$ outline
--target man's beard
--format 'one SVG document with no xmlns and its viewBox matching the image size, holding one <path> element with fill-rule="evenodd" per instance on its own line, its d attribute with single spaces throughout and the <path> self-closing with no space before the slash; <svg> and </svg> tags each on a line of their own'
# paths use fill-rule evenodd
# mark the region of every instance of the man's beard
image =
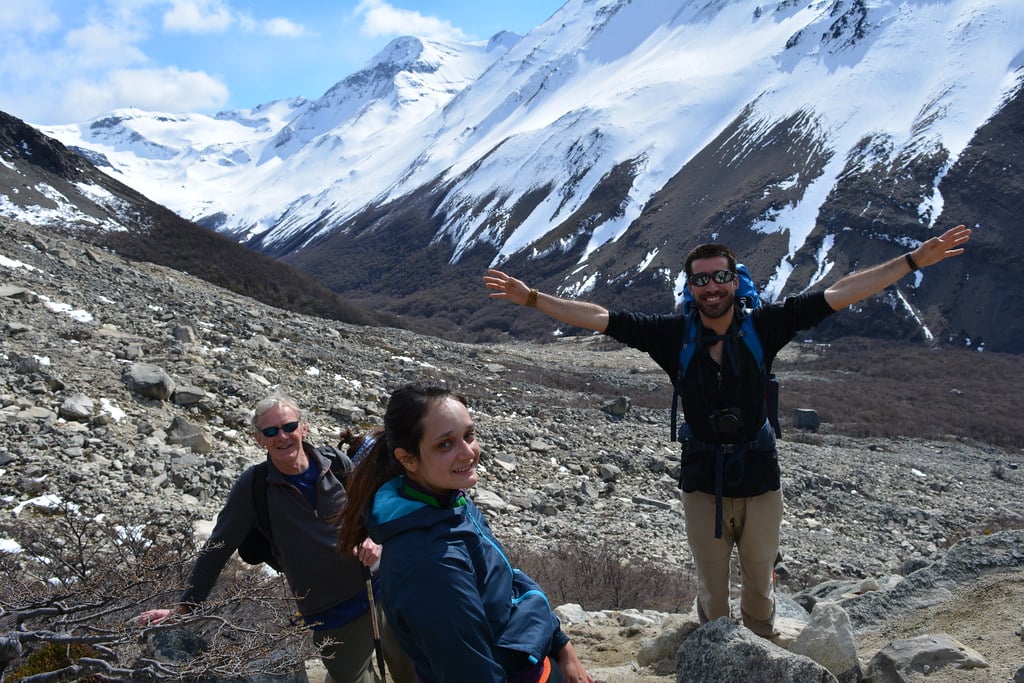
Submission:
<svg viewBox="0 0 1024 683">
<path fill-rule="evenodd" d="M 717 319 L 723 317 L 733 308 L 735 301 L 735 296 L 731 293 L 727 293 L 724 297 L 712 304 L 708 304 L 701 299 L 696 299 L 698 309 L 702 316 L 708 319 Z"/>
</svg>

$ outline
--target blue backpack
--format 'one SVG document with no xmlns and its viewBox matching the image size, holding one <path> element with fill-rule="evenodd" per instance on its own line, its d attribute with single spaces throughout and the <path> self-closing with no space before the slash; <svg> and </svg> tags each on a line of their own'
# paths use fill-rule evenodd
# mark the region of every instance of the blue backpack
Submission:
<svg viewBox="0 0 1024 683">
<path fill-rule="evenodd" d="M 767 417 L 777 437 L 781 437 L 781 427 L 778 415 L 778 404 L 779 382 L 765 362 L 763 349 L 755 329 L 751 313 L 762 306 L 763 302 L 747 267 L 739 262 L 736 266 L 738 285 L 736 300 L 741 309 L 739 329 L 736 333 L 744 343 L 754 358 L 762 374 L 765 396 L 765 405 Z M 685 337 L 680 351 L 678 380 L 673 383 L 674 388 L 671 417 L 672 441 L 677 440 L 677 407 L 680 397 L 679 386 L 698 347 L 698 327 L 696 323 L 697 309 L 689 287 L 686 286 L 683 298 L 683 311 L 687 318 Z"/>
</svg>

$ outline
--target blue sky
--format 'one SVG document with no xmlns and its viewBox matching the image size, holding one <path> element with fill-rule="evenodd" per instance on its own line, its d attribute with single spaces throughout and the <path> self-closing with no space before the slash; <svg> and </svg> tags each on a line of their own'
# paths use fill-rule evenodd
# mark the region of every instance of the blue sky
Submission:
<svg viewBox="0 0 1024 683">
<path fill-rule="evenodd" d="M 213 113 L 222 109 L 243 108 L 298 95 L 313 99 L 362 66 L 392 38 L 406 34 L 482 41 L 502 29 L 525 33 L 551 16 L 565 0 L 291 0 L 287 2 L 264 0 L 1 0 L 0 5 L 0 109 L 36 125 L 81 122 L 117 108 L 133 106 L 152 111 Z"/>
</svg>

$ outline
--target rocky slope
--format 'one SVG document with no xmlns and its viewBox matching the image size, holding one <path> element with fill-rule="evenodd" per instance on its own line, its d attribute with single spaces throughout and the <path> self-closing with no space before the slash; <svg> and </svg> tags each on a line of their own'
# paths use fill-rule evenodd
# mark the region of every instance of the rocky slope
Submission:
<svg viewBox="0 0 1024 683">
<path fill-rule="evenodd" d="M 396 324 L 395 318 L 357 306 L 327 289 L 320 281 L 184 219 L 94 167 L 90 160 L 81 156 L 17 118 L 0 111 L 0 216 L 26 222 L 48 232 L 64 234 L 137 260 L 159 263 L 262 301 L 289 301 L 293 307 L 310 314 L 360 324 Z"/>
<path fill-rule="evenodd" d="M 100 507 L 115 494 L 139 520 L 164 509 L 190 509 L 203 519 L 213 518 L 237 473 L 263 456 L 245 432 L 246 412 L 273 386 L 281 386 L 308 407 L 313 441 L 333 442 L 340 428 L 377 424 L 389 391 L 401 383 L 428 376 L 447 380 L 467 393 L 483 442 L 486 471 L 475 494 L 502 538 L 527 542 L 540 549 L 580 538 L 594 547 L 615 548 L 622 559 L 686 573 L 690 570 L 675 479 L 677 452 L 667 438 L 667 410 L 630 406 L 629 397 L 649 393 L 663 378 L 647 357 L 585 338 L 550 344 L 463 344 L 390 328 L 367 328 L 306 316 L 259 303 L 163 267 L 136 262 L 4 219 L 0 226 L 0 420 L 0 514 L 9 519 L 14 506 L 47 493 Z M 988 526 L 1022 527 L 1020 453 L 957 440 L 855 439 L 830 435 L 826 424 L 820 435 L 787 434 L 782 447 L 786 508 L 779 575 L 783 591 L 791 594 L 828 580 L 882 579 L 941 560 L 952 541 Z M 583 650 L 611 680 L 644 680 L 634 664 L 641 638 L 656 634 L 666 615 L 626 628 L 619 614 L 597 615 L 575 627 Z M 988 632 L 1011 633 L 1021 625 L 1019 611 L 991 624 Z M 143 394 L 141 375 L 162 375 L 163 396 Z M 1013 671 L 1024 662 L 1024 653 L 1011 649 L 1000 658 L 1001 671 Z M 969 645 L 984 653 L 985 636 Z M 928 627 L 912 622 L 909 632 Z"/>
</svg>

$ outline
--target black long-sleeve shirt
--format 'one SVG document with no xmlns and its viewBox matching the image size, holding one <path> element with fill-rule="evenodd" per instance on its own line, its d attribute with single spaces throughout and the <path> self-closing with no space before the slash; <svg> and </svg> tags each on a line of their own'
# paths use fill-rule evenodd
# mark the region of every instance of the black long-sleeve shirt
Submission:
<svg viewBox="0 0 1024 683">
<path fill-rule="evenodd" d="M 762 374 L 753 357 L 743 342 L 736 338 L 725 341 L 733 348 L 724 352 L 721 366 L 711 358 L 707 345 L 700 345 L 683 378 L 679 378 L 680 350 L 685 337 L 686 317 L 683 313 L 655 315 L 621 311 L 610 312 L 606 334 L 625 344 L 649 354 L 668 375 L 680 392 L 684 419 L 696 438 L 707 443 L 715 443 L 717 438 L 707 417 L 711 411 L 735 406 L 743 414 L 744 430 L 736 436 L 734 442 L 753 440 L 765 420 Z M 764 353 L 764 361 L 768 369 L 781 348 L 794 338 L 798 331 L 813 327 L 834 312 L 826 301 L 823 292 L 790 297 L 780 303 L 764 306 L 753 311 L 753 322 Z M 699 335 L 711 335 L 715 333 L 700 325 Z"/>
</svg>

